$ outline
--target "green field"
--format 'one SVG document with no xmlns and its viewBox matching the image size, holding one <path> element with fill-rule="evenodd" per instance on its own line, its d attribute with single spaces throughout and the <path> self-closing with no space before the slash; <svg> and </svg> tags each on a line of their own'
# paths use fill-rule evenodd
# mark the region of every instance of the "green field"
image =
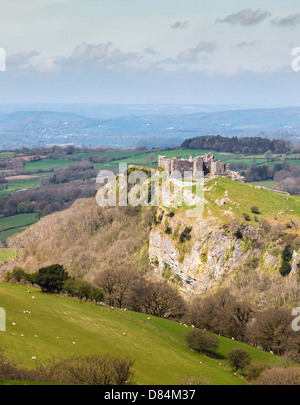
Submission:
<svg viewBox="0 0 300 405">
<path fill-rule="evenodd" d="M 19 232 L 23 230 L 28 226 L 38 221 L 38 216 L 34 213 L 31 213 L 27 214 L 20 214 L 12 216 L 5 217 L 1 217 L 0 220 L 0 241 L 5 241 L 8 237 L 17 232 Z"/>
<path fill-rule="evenodd" d="M 178 384 L 184 375 L 206 376 L 211 384 L 226 385 L 240 385 L 246 383 L 240 374 L 235 375 L 229 367 L 226 360 L 226 353 L 234 347 L 241 347 L 247 350 L 253 359 L 267 361 L 273 364 L 280 364 L 280 359 L 270 354 L 232 340 L 219 337 L 220 345 L 217 358 L 208 357 L 190 350 L 185 343 L 184 336 L 189 329 L 178 323 L 151 316 L 149 320 L 147 315 L 81 302 L 77 300 L 63 297 L 44 294 L 37 290 L 30 288 L 32 294 L 28 293 L 28 286 L 20 286 L 0 283 L 0 306 L 6 310 L 6 332 L 0 332 L 0 347 L 4 348 L 8 357 L 22 360 L 25 366 L 33 368 L 34 362 L 31 357 L 36 356 L 38 361 L 44 361 L 51 357 L 109 353 L 125 358 L 129 358 L 135 361 L 134 368 L 138 384 L 157 385 L 165 385 Z M 25 309 L 32 313 L 24 313 Z M 32 299 L 33 294 L 37 299 Z"/>
<path fill-rule="evenodd" d="M 51 168 L 62 168 L 67 166 L 73 163 L 69 160 L 57 159 L 52 159 L 48 158 L 50 159 L 44 159 L 33 162 L 31 162 L 25 163 L 24 168 L 29 171 L 36 170 L 47 170 Z"/>
</svg>

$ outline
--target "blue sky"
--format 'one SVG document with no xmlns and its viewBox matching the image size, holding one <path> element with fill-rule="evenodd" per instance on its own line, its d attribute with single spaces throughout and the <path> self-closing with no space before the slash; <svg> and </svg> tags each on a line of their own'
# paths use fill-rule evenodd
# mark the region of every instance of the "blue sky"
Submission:
<svg viewBox="0 0 300 405">
<path fill-rule="evenodd" d="M 263 0 L 257 1 L 229 0 L 25 0 L 0 1 L 0 46 L 5 49 L 7 56 L 7 70 L 0 73 L 0 102 L 88 102 L 111 103 L 180 103 L 236 105 L 257 107 L 264 106 L 300 106 L 299 95 L 300 73 L 292 70 L 292 49 L 300 46 L 300 8 L 298 0 Z"/>
</svg>

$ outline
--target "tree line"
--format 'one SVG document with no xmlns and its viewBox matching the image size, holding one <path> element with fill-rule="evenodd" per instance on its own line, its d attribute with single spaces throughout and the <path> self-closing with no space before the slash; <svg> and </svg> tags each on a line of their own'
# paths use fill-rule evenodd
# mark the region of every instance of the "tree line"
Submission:
<svg viewBox="0 0 300 405">
<path fill-rule="evenodd" d="M 238 153 L 247 154 L 263 154 L 268 151 L 270 151 L 277 154 L 290 152 L 291 148 L 290 142 L 283 139 L 275 139 L 271 140 L 267 138 L 255 137 L 246 137 L 242 138 L 234 137 L 223 137 L 219 135 L 209 135 L 205 136 L 201 136 L 185 140 L 181 145 L 181 148 L 186 149 L 197 149 L 210 150 L 218 152 Z"/>
<path fill-rule="evenodd" d="M 87 301 L 98 303 L 103 302 L 112 307 L 127 309 L 163 318 L 183 321 L 200 329 L 209 331 L 215 334 L 240 341 L 295 361 L 300 363 L 300 343 L 298 333 L 292 330 L 292 323 L 291 310 L 283 307 L 275 309 L 269 308 L 262 310 L 257 310 L 247 302 L 235 297 L 228 288 L 222 288 L 214 293 L 198 297 L 188 304 L 174 287 L 165 281 L 150 281 L 136 271 L 123 269 L 108 269 L 101 272 L 95 278 L 92 284 L 84 280 L 74 279 L 59 263 L 40 269 L 35 273 L 27 273 L 20 267 L 14 268 L 12 272 L 6 272 L 6 282 L 23 282 L 40 286 L 43 292 L 52 293 L 61 293 Z"/>
</svg>

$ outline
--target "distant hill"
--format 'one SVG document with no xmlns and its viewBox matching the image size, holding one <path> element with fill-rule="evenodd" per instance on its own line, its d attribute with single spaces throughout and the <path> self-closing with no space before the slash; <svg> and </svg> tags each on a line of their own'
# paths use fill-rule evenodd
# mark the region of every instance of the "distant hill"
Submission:
<svg viewBox="0 0 300 405">
<path fill-rule="evenodd" d="M 240 137 L 259 136 L 263 138 L 276 139 L 283 138 L 292 142 L 299 142 L 300 136 L 300 108 L 257 109 L 221 111 L 217 112 L 200 108 L 189 108 L 182 106 L 132 106 L 97 108 L 93 105 L 80 108 L 69 106 L 69 112 L 57 106 L 57 111 L 49 110 L 15 110 L 8 113 L 6 109 L 0 112 L 0 148 L 9 149 L 37 146 L 72 143 L 79 146 L 101 146 L 117 148 L 134 148 L 141 145 L 149 147 L 160 147 L 179 146 L 185 139 L 212 134 L 227 137 Z"/>
</svg>

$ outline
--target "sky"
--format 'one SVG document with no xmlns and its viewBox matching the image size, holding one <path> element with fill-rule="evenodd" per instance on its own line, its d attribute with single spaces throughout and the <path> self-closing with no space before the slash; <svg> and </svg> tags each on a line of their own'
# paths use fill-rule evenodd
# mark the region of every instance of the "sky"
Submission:
<svg viewBox="0 0 300 405">
<path fill-rule="evenodd" d="M 154 103 L 220 105 L 254 107 L 291 107 L 300 105 L 300 60 L 295 60 L 300 51 L 300 11 L 299 0 L 225 0 L 11 0 L 0 0 L 0 70 L 5 51 L 6 71 L 0 71 L 0 103 L 81 103 L 150 104 Z"/>
</svg>

